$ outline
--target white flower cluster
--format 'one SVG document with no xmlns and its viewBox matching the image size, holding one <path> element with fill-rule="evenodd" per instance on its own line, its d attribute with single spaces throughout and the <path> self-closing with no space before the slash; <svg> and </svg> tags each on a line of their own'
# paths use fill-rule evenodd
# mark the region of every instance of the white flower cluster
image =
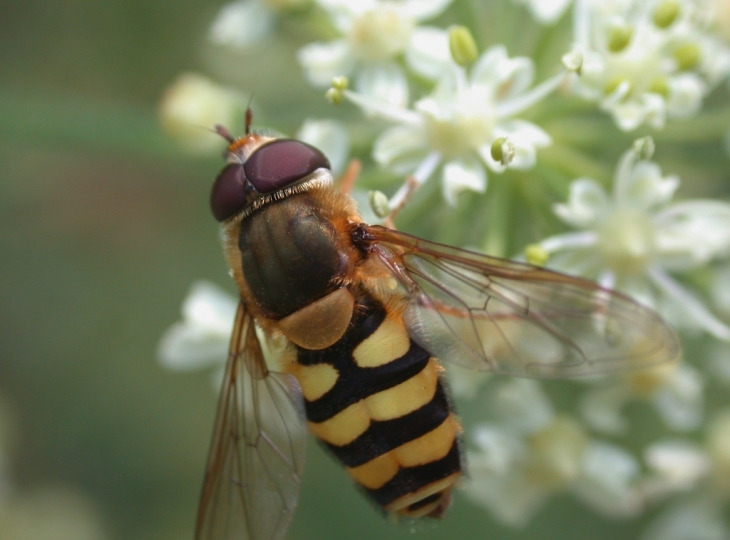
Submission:
<svg viewBox="0 0 730 540">
<path fill-rule="evenodd" d="M 567 416 L 556 413 L 550 401 L 536 381 L 515 379 L 500 385 L 493 391 L 488 409 L 494 412 L 497 421 L 479 426 L 473 435 L 477 450 L 469 454 L 471 481 L 467 484 L 466 493 L 471 500 L 487 508 L 502 522 L 509 525 L 525 525 L 551 494 L 563 491 L 571 492 L 595 509 L 609 516 L 623 517 L 635 515 L 641 510 L 642 500 L 636 489 L 640 470 L 637 460 L 628 452 L 613 444 L 591 438 L 579 422 Z"/>
<path fill-rule="evenodd" d="M 443 224 L 442 236 L 462 245 L 505 246 L 499 256 L 533 241 L 526 253 L 529 262 L 593 279 L 656 310 L 680 333 L 686 353 L 681 363 L 615 377 L 570 384 L 570 406 L 556 406 L 540 382 L 502 379 L 449 368 L 448 377 L 461 411 L 480 408 L 489 414 L 464 413 L 470 473 L 465 495 L 506 525 L 525 526 L 555 493 L 569 493 L 608 518 L 634 518 L 661 504 L 664 508 L 646 529 L 642 540 L 724 539 L 730 536 L 725 514 L 730 497 L 730 411 L 718 407 L 716 394 L 730 389 L 730 262 L 730 205 L 723 197 L 729 163 L 721 151 L 730 120 L 727 80 L 730 73 L 730 2 L 723 0 L 501 0 L 479 3 L 460 0 L 240 0 L 224 5 L 210 28 L 210 42 L 253 55 L 279 40 L 302 71 L 302 83 L 325 90 L 337 120 L 312 119 L 304 109 L 286 128 L 324 151 L 338 175 L 345 171 L 350 154 L 362 160 L 364 181 L 375 191 L 367 218 L 386 218 L 403 207 L 417 187 L 428 186 L 409 217 L 414 226 Z M 168 330 L 158 354 L 167 368 L 180 369 L 220 367 L 225 355 L 236 302 L 210 283 L 196 283 L 183 307 L 183 321 Z M 187 74 L 173 84 L 162 102 L 161 116 L 167 132 L 188 147 L 203 151 L 216 146 L 214 135 L 197 127 L 240 123 L 246 95 L 259 88 L 230 89 L 201 76 Z M 649 417 L 655 439 L 638 447 L 632 441 Z M 515 22 L 507 31 L 491 15 L 509 12 Z M 644 134 L 632 148 L 625 132 Z M 360 204 L 369 199 L 357 186 L 353 194 Z"/>
<path fill-rule="evenodd" d="M 697 113 L 705 96 L 717 83 L 726 78 L 730 69 L 730 51 L 719 39 L 707 32 L 709 13 L 704 2 L 670 0 L 576 0 L 574 10 L 575 46 L 584 56 L 583 75 L 576 84 L 576 92 L 600 104 L 601 108 L 611 113 L 617 125 L 623 130 L 632 130 L 644 124 L 660 129 L 667 118 L 686 118 Z"/>
<path fill-rule="evenodd" d="M 730 329 L 709 312 L 707 308 L 671 276 L 669 272 L 685 272 L 705 266 L 710 260 L 730 254 L 730 204 L 715 200 L 691 200 L 670 204 L 671 200 L 680 183 L 676 176 L 663 177 L 657 163 L 638 158 L 636 148 L 626 152 L 620 161 L 615 174 L 612 195 L 608 195 L 597 181 L 586 178 L 577 179 L 570 186 L 570 193 L 567 203 L 554 205 L 554 212 L 567 224 L 582 231 L 554 236 L 542 241 L 541 245 L 547 252 L 556 255 L 552 260 L 553 266 L 569 273 L 584 275 L 596 279 L 608 287 L 621 289 L 648 306 L 657 307 L 668 303 L 666 313 L 670 318 L 672 307 L 681 306 L 676 322 L 697 325 L 720 339 L 730 340 Z M 685 316 L 689 311 L 691 318 Z"/>
</svg>

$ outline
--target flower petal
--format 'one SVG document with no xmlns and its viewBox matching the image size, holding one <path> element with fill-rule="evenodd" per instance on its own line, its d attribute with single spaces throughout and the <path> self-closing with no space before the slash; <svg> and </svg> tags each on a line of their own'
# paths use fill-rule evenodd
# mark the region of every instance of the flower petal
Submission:
<svg viewBox="0 0 730 540">
<path fill-rule="evenodd" d="M 553 205 L 553 210 L 557 216 L 565 222 L 578 228 L 587 228 L 596 225 L 609 209 L 608 196 L 600 185 L 592 179 L 578 179 L 571 183 L 569 198 L 566 204 L 560 203 Z"/>
<path fill-rule="evenodd" d="M 653 473 L 646 481 L 646 491 L 651 499 L 662 498 L 668 495 L 691 490 L 710 472 L 711 466 L 710 460 L 700 446 L 695 443 L 681 440 L 665 440 L 651 445 L 644 450 L 644 459 L 648 467 Z"/>
<path fill-rule="evenodd" d="M 405 53 L 405 58 L 408 65 L 415 73 L 430 79 L 438 79 L 452 62 L 448 39 L 448 33 L 440 28 L 432 27 L 417 27 L 413 32 L 410 43 Z"/>
<path fill-rule="evenodd" d="M 571 2 L 571 0 L 518 0 L 522 3 L 526 3 L 534 18 L 543 24 L 553 24 L 561 17 Z"/>
<path fill-rule="evenodd" d="M 487 50 L 477 61 L 471 69 L 471 81 L 475 84 L 484 84 L 495 89 L 496 99 L 500 101 L 512 96 L 519 95 L 532 85 L 534 78 L 534 64 L 531 59 L 524 57 L 509 58 L 506 49 L 503 45 L 497 45 Z"/>
<path fill-rule="evenodd" d="M 182 310 L 185 321 L 192 324 L 213 332 L 224 332 L 230 334 L 238 303 L 236 299 L 219 287 L 207 281 L 198 281 L 193 284 L 187 297 L 184 302 Z"/>
<path fill-rule="evenodd" d="M 703 265 L 714 258 L 727 255 L 730 250 L 730 204 L 724 202 L 711 200 L 695 200 L 674 204 L 655 216 L 655 222 L 657 229 L 657 237 L 656 244 L 660 253 L 662 266 L 670 270 L 686 270 Z"/>
<path fill-rule="evenodd" d="M 467 189 L 481 193 L 486 190 L 487 177 L 484 168 L 476 158 L 471 156 L 464 156 L 463 158 L 447 162 L 444 166 L 443 175 L 443 195 L 446 202 L 455 207 L 458 194 L 462 191 Z"/>
<path fill-rule="evenodd" d="M 623 101 L 618 101 L 614 103 L 604 102 L 602 108 L 610 112 L 619 128 L 624 131 L 631 131 L 646 123 L 650 126 L 657 129 L 661 129 L 664 125 L 666 109 L 664 98 L 657 94 L 642 94 L 639 99 Z"/>
<path fill-rule="evenodd" d="M 363 95 L 394 106 L 403 108 L 407 107 L 409 99 L 408 83 L 405 75 L 399 65 L 394 62 L 365 63 L 357 70 L 356 81 L 356 89 Z"/>
<path fill-rule="evenodd" d="M 716 317 L 709 310 L 695 295 L 688 291 L 659 267 L 649 268 L 648 275 L 652 281 L 665 295 L 671 301 L 684 306 L 684 320 L 676 320 L 672 322 L 678 326 L 687 325 L 701 328 L 712 335 L 721 340 L 730 341 L 730 328 Z"/>
<path fill-rule="evenodd" d="M 706 84 L 696 75 L 692 74 L 682 74 L 669 79 L 669 93 L 666 106 L 667 110 L 667 114 L 674 118 L 686 118 L 694 115 L 699 111 L 704 96 L 707 92 Z"/>
<path fill-rule="evenodd" d="M 423 130 L 407 126 L 395 126 L 386 130 L 378 137 L 373 146 L 373 159 L 380 165 L 388 167 L 398 174 L 403 175 L 413 173 L 426 156 L 428 151 L 428 147 Z"/>
<path fill-rule="evenodd" d="M 199 327 L 183 323 L 176 323 L 164 333 L 159 344 L 157 354 L 161 364 L 167 368 L 175 370 L 189 370 L 200 369 L 224 362 L 227 356 L 230 333 L 230 327 L 228 334 L 220 334 L 207 331 Z"/>
<path fill-rule="evenodd" d="M 351 0 L 315 0 L 318 5 L 327 11 L 334 26 L 343 34 L 347 34 L 351 28 L 356 17 L 377 7 L 378 0 L 361 0 L 354 2 Z"/>
<path fill-rule="evenodd" d="M 401 8 L 405 14 L 406 13 L 418 21 L 426 20 L 438 16 L 451 4 L 453 0 L 405 0 Z"/>
<path fill-rule="evenodd" d="M 158 356 L 163 365 L 172 369 L 196 369 L 216 363 L 226 362 L 228 345 L 237 305 L 235 299 L 212 283 L 201 281 L 193 285 L 183 305 L 183 321 L 172 326 L 163 336 L 158 346 Z"/>
<path fill-rule="evenodd" d="M 674 194 L 680 183 L 679 178 L 675 176 L 662 177 L 660 167 L 654 162 L 641 160 L 634 163 L 626 173 L 617 171 L 614 187 L 614 194 L 617 206 L 637 208 L 641 210 L 648 210 L 655 206 L 668 202 Z"/>
</svg>

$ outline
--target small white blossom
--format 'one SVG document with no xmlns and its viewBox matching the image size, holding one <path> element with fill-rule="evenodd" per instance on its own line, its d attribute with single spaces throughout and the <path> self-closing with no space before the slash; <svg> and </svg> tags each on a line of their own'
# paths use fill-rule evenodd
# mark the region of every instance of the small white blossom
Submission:
<svg viewBox="0 0 730 540">
<path fill-rule="evenodd" d="M 686 363 L 665 365 L 650 369 L 628 374 L 618 380 L 602 381 L 583 395 L 580 405 L 582 415 L 585 421 L 595 430 L 610 434 L 625 434 L 628 430 L 628 424 L 621 414 L 624 407 L 634 400 L 645 400 L 653 406 L 666 425 L 674 430 L 689 431 L 697 428 L 701 424 L 704 405 L 704 387 L 702 375 Z"/>
<path fill-rule="evenodd" d="M 687 328 L 700 328 L 721 339 L 730 340 L 730 329 L 709 311 L 701 301 L 673 278 L 669 272 L 685 272 L 702 266 L 714 258 L 726 255 L 730 249 L 730 204 L 713 200 L 695 200 L 669 203 L 679 184 L 679 179 L 674 176 L 663 177 L 657 163 L 637 159 L 634 151 L 629 151 L 621 158 L 614 177 L 613 194 L 609 196 L 596 180 L 582 178 L 572 182 L 567 203 L 554 205 L 554 211 L 564 222 L 583 231 L 554 236 L 541 242 L 542 247 L 553 255 L 551 265 L 565 271 L 597 279 L 606 286 L 624 291 L 646 305 L 659 308 L 672 323 Z"/>
<path fill-rule="evenodd" d="M 385 0 L 318 0 L 318 4 L 327 11 L 337 29 L 344 37 L 330 42 L 316 42 L 305 46 L 298 52 L 298 57 L 311 84 L 323 87 L 329 86 L 333 77 L 354 75 L 356 89 L 361 93 L 395 105 L 405 105 L 408 101 L 408 81 L 397 60 L 402 55 L 412 71 L 429 78 L 437 78 L 450 59 L 447 32 L 434 27 L 419 27 L 418 22 L 438 16 L 453 0 L 407 0 L 400 2 Z"/>
<path fill-rule="evenodd" d="M 611 113 L 616 123 L 622 130 L 629 131 L 646 124 L 658 129 L 663 126 L 666 118 L 683 118 L 695 115 L 708 91 L 730 72 L 730 49 L 708 31 L 705 9 L 700 3 L 687 0 L 628 0 L 620 1 L 577 0 L 574 11 L 575 47 L 585 58 L 581 79 L 576 80 L 575 90 L 587 99 L 600 102 L 601 108 Z"/>
<path fill-rule="evenodd" d="M 466 486 L 466 494 L 470 500 L 488 509 L 499 520 L 507 525 L 524 526 L 535 512 L 555 493 L 569 491 L 598 511 L 610 516 L 619 517 L 633 515 L 640 510 L 639 501 L 634 486 L 638 478 L 639 466 L 630 454 L 611 444 L 591 439 L 577 421 L 554 412 L 552 405 L 536 381 L 515 379 L 506 383 L 494 394 L 490 409 L 497 415 L 498 421 L 493 424 L 485 424 L 472 429 L 477 450 L 469 453 L 470 479 Z"/>
<path fill-rule="evenodd" d="M 229 126 L 239 122 L 243 115 L 245 102 L 241 95 L 214 82 L 206 77 L 193 73 L 184 73 L 177 77 L 173 83 L 167 87 L 161 101 L 159 114 L 162 126 L 166 133 L 191 151 L 203 153 L 221 152 L 221 138 L 212 129 L 214 125 L 219 124 Z"/>
<path fill-rule="evenodd" d="M 183 320 L 170 327 L 163 336 L 158 347 L 158 356 L 163 365 L 171 369 L 180 370 L 198 369 L 210 366 L 221 366 L 227 358 L 229 342 L 237 307 L 237 300 L 212 283 L 200 281 L 194 283 L 183 304 L 182 311 Z"/>
<path fill-rule="evenodd" d="M 440 80 L 433 93 L 417 101 L 411 109 L 396 107 L 361 94 L 345 90 L 345 96 L 367 112 L 400 124 L 386 130 L 374 143 L 373 157 L 380 164 L 401 175 L 411 174 L 417 183 L 422 183 L 440 167 L 444 199 L 450 204 L 455 204 L 458 193 L 467 189 L 483 193 L 488 185 L 485 167 L 501 173 L 507 167 L 492 156 L 492 144 L 499 138 L 509 139 L 514 148 L 514 156 L 507 166 L 517 169 L 529 169 L 535 165 L 537 148 L 548 146 L 551 142 L 549 135 L 535 124 L 514 117 L 552 92 L 566 77 L 568 73 L 561 73 L 537 86 L 531 87 L 534 77 L 534 66 L 529 58 L 521 57 L 509 59 L 505 47 L 497 46 L 486 51 L 471 67 L 468 77 L 464 69 L 453 64 Z M 391 201 L 391 206 L 398 206 L 406 192 L 404 186 Z"/>
<path fill-rule="evenodd" d="M 217 286 L 207 281 L 199 281 L 193 284 L 183 303 L 182 310 L 183 320 L 172 325 L 163 335 L 158 345 L 157 355 L 162 365 L 172 370 L 183 371 L 213 368 L 211 379 L 214 387 L 220 388 L 228 355 L 229 344 L 239 300 Z M 272 370 L 281 371 L 280 360 L 286 347 L 286 340 L 275 338 L 268 339 L 257 325 L 256 330 L 266 364 Z"/>
<path fill-rule="evenodd" d="M 650 525 L 642 536 L 642 540 L 726 540 L 730 535 L 726 520 L 726 508 L 730 498 L 730 408 L 719 411 L 708 425 L 705 439 L 702 445 L 693 442 L 675 441 L 662 441 L 649 447 L 645 453 L 647 464 L 653 473 L 645 480 L 644 493 L 650 502 L 661 500 L 674 493 L 681 493 L 683 497 L 660 514 Z"/>
</svg>

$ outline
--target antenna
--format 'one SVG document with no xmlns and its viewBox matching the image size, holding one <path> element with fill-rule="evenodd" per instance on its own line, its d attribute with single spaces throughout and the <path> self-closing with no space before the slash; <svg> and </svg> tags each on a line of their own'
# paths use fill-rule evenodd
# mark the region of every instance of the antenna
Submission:
<svg viewBox="0 0 730 540">
<path fill-rule="evenodd" d="M 247 107 L 245 115 L 245 135 L 249 135 L 250 133 L 250 128 L 252 123 L 253 115 L 252 111 L 250 107 Z"/>
<path fill-rule="evenodd" d="M 236 142 L 235 141 L 235 139 L 225 127 L 217 123 L 214 127 L 214 131 L 218 134 L 224 138 L 230 143 Z"/>
<path fill-rule="evenodd" d="M 251 103 L 255 93 L 252 93 L 248 101 L 245 114 L 245 134 L 247 137 L 250 133 L 250 128 L 252 123 L 253 117 L 253 113 L 251 107 Z"/>
</svg>

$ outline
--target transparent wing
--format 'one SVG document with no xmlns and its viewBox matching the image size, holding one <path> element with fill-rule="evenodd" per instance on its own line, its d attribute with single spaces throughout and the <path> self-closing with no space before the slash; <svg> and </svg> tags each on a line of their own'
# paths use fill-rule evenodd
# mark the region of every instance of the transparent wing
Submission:
<svg viewBox="0 0 730 540">
<path fill-rule="evenodd" d="M 284 538 L 297 503 L 306 445 L 306 433 L 301 396 L 298 384 L 292 376 L 267 371 L 253 319 L 241 302 L 236 316 L 208 462 L 200 502 L 195 535 L 195 540 L 271 540 Z"/>
<path fill-rule="evenodd" d="M 622 294 L 605 289 L 590 281 L 528 265 L 491 257 L 427 241 L 382 227 L 362 224 L 361 230 L 370 254 L 376 256 L 397 279 L 408 299 L 404 317 L 413 338 L 426 349 L 443 360 L 471 368 L 514 375 L 549 378 L 587 376 L 644 368 L 678 359 L 681 350 L 677 336 L 656 313 Z"/>
</svg>

